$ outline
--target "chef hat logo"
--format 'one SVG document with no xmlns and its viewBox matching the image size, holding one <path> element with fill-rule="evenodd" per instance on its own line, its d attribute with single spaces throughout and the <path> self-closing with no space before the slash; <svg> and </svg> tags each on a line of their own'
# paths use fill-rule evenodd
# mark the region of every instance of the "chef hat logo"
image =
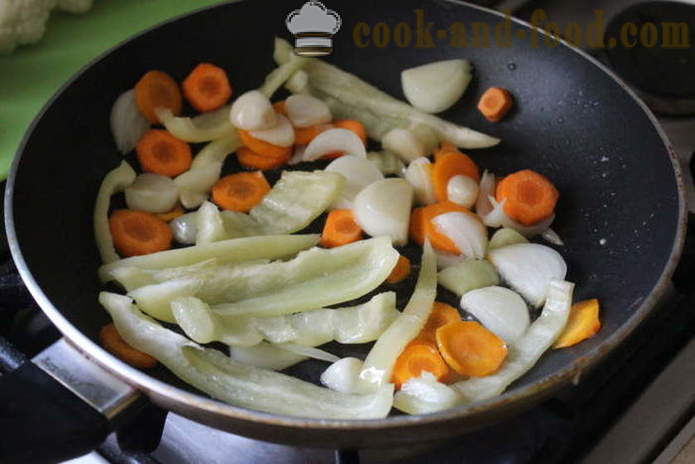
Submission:
<svg viewBox="0 0 695 464">
<path fill-rule="evenodd" d="M 287 29 L 295 36 L 295 51 L 298 55 L 309 56 L 323 56 L 332 53 L 332 37 L 341 28 L 341 18 L 335 11 L 327 9 L 321 2 L 312 0 L 305 3 L 300 9 L 292 11 L 288 16 L 286 20 Z"/>
</svg>

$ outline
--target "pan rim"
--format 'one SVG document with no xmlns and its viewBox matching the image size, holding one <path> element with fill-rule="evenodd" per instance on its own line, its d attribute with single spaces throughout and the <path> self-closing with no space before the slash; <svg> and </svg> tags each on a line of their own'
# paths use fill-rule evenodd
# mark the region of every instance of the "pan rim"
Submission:
<svg viewBox="0 0 695 464">
<path fill-rule="evenodd" d="M 20 249 L 14 223 L 14 185 L 22 155 L 31 136 L 46 112 L 67 88 L 94 65 L 127 43 L 164 26 L 200 12 L 228 6 L 244 0 L 232 1 L 200 8 L 159 23 L 124 40 L 97 56 L 84 66 L 56 91 L 35 117 L 24 135 L 13 160 L 6 184 L 5 201 L 5 225 L 11 253 L 20 275 L 32 296 L 64 337 L 84 355 L 112 374 L 149 396 L 166 398 L 168 403 L 198 408 L 203 412 L 222 416 L 226 419 L 247 421 L 278 427 L 296 427 L 313 430 L 352 431 L 358 429 L 377 429 L 398 428 L 459 420 L 487 412 L 505 404 L 541 398 L 580 375 L 585 370 L 595 365 L 624 341 L 645 318 L 669 288 L 670 279 L 677 265 L 683 248 L 687 223 L 687 209 L 684 182 L 680 164 L 669 140 L 653 113 L 626 83 L 594 57 L 562 40 L 560 42 L 613 79 L 639 106 L 653 125 L 663 142 L 672 164 L 677 187 L 679 208 L 677 229 L 669 258 L 657 282 L 629 319 L 608 337 L 603 344 L 559 370 L 521 388 L 508 391 L 497 397 L 485 401 L 424 415 L 387 417 L 382 419 L 353 420 L 317 419 L 279 415 L 240 407 L 218 401 L 198 393 L 189 392 L 157 379 L 122 362 L 102 348 L 70 322 L 47 297 L 32 275 Z M 499 17 L 506 17 L 503 13 L 460 0 L 444 0 L 444 2 L 477 10 Z M 526 28 L 533 28 L 528 22 L 512 17 L 513 22 Z M 542 29 L 540 34 L 547 35 Z"/>
</svg>

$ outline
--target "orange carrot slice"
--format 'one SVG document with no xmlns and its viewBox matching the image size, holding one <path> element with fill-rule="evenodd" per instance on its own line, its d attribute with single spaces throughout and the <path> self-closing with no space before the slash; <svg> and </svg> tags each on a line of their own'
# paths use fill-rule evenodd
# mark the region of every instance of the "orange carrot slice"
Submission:
<svg viewBox="0 0 695 464">
<path fill-rule="evenodd" d="M 262 201 L 265 195 L 269 192 L 271 188 L 261 171 L 238 173 L 223 177 L 212 187 L 212 200 L 219 206 L 224 209 L 240 212 L 247 212 Z"/>
<path fill-rule="evenodd" d="M 210 63 L 199 63 L 185 79 L 182 84 L 184 96 L 195 109 L 201 112 L 211 111 L 219 108 L 226 104 L 232 94 L 232 87 L 228 79 L 226 72 L 221 68 Z"/>
<path fill-rule="evenodd" d="M 356 222 L 352 211 L 347 209 L 341 210 L 333 210 L 328 215 L 323 230 L 320 243 L 323 246 L 329 248 L 340 246 L 355 242 L 363 238 L 362 230 Z"/>
<path fill-rule="evenodd" d="M 480 377 L 489 375 L 498 370 L 507 355 L 507 348 L 504 341 L 477 322 L 464 321 L 450 322 L 436 330 L 437 345 L 442 356 L 448 365 L 459 374 L 467 376 Z"/>
<path fill-rule="evenodd" d="M 457 309 L 443 302 L 434 302 L 430 315 L 424 327 L 415 339 L 410 343 L 428 343 L 436 347 L 436 330 L 441 327 L 451 322 L 461 321 L 461 315 Z"/>
<path fill-rule="evenodd" d="M 500 122 L 513 106 L 513 101 L 510 93 L 506 89 L 498 87 L 491 87 L 483 94 L 478 104 L 478 109 L 483 115 L 487 119 L 491 122 Z"/>
<path fill-rule="evenodd" d="M 127 257 L 132 256 L 144 255 L 161 251 L 171 248 L 172 234 L 171 230 L 167 224 L 152 213 L 140 211 L 124 210 L 115 210 L 109 218 L 110 229 L 116 250 L 123 256 Z"/>
<path fill-rule="evenodd" d="M 99 337 L 101 345 L 107 350 L 123 361 L 137 368 L 152 368 L 157 364 L 157 360 L 153 357 L 145 353 L 133 348 L 123 340 L 113 323 L 109 323 L 100 329 Z"/>
<path fill-rule="evenodd" d="M 282 116 L 286 116 L 288 115 L 286 107 L 286 101 L 284 100 L 283 100 L 275 102 L 272 106 L 277 113 L 284 115 Z"/>
<path fill-rule="evenodd" d="M 436 197 L 438 201 L 447 201 L 448 197 L 447 190 L 450 179 L 458 175 L 463 175 L 471 178 L 478 182 L 480 181 L 480 175 L 478 167 L 472 159 L 466 155 L 457 151 L 450 151 L 439 155 L 432 167 L 432 182 Z"/>
<path fill-rule="evenodd" d="M 178 217 L 186 213 L 179 202 L 174 209 L 168 212 L 156 214 L 159 219 L 165 222 L 169 222 Z"/>
<path fill-rule="evenodd" d="M 241 147 L 236 151 L 237 158 L 242 166 L 248 169 L 260 170 L 262 171 L 275 169 L 284 165 L 290 160 L 289 150 L 286 155 L 278 158 L 269 157 L 257 154 L 247 147 Z"/>
<path fill-rule="evenodd" d="M 160 122 L 155 112 L 155 108 L 162 107 L 170 109 L 174 115 L 180 115 L 182 108 L 182 97 L 177 83 L 172 77 L 161 71 L 154 70 L 146 73 L 135 85 L 135 95 L 136 103 L 141 113 L 153 124 L 159 124 Z"/>
<path fill-rule="evenodd" d="M 404 349 L 397 359 L 395 363 L 392 375 L 392 381 L 398 389 L 409 380 L 420 376 L 425 371 L 432 373 L 438 380 L 443 378 L 448 375 L 450 370 L 440 354 L 435 347 L 427 344 L 411 344 Z"/>
<path fill-rule="evenodd" d="M 601 329 L 601 323 L 599 317 L 599 299 L 590 299 L 573 304 L 566 327 L 554 345 L 555 349 L 570 347 L 594 336 Z"/>
<path fill-rule="evenodd" d="M 504 178 L 498 183 L 496 191 L 496 198 L 498 202 L 505 201 L 504 212 L 513 219 L 525 225 L 531 225 L 547 218 L 552 215 L 559 198 L 559 193 L 553 184 L 544 176 L 534 171 L 528 169 L 519 171 Z"/>
<path fill-rule="evenodd" d="M 254 138 L 249 131 L 237 129 L 243 144 L 257 154 L 276 159 L 291 155 L 292 147 L 282 147 L 274 145 L 262 140 Z"/>
<path fill-rule="evenodd" d="M 333 127 L 332 125 L 328 124 L 321 124 L 302 128 L 295 128 L 295 145 L 307 145 L 316 137 L 323 132 Z"/>
<path fill-rule="evenodd" d="M 386 281 L 391 284 L 395 284 L 400 282 L 406 279 L 410 273 L 411 267 L 410 260 L 406 257 L 401 255 L 398 260 L 396 264 L 390 275 L 387 277 Z"/>
<path fill-rule="evenodd" d="M 190 146 L 185 142 L 175 137 L 165 130 L 154 129 L 146 132 L 136 146 L 136 154 L 141 166 L 144 171 L 170 177 L 174 177 L 186 171 L 190 168 L 192 161 L 192 156 Z"/>
<path fill-rule="evenodd" d="M 435 162 L 442 156 L 449 153 L 461 153 L 456 146 L 450 142 L 445 141 L 441 143 L 439 148 L 435 149 L 433 153 Z"/>
<path fill-rule="evenodd" d="M 409 237 L 415 242 L 423 246 L 425 239 L 425 223 L 423 219 L 423 207 L 419 207 L 412 210 L 409 225 Z"/>
</svg>

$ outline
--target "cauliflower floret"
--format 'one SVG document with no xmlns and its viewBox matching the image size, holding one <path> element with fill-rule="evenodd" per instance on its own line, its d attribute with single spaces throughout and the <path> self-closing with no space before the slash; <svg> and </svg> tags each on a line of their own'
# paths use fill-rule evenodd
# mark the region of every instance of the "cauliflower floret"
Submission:
<svg viewBox="0 0 695 464">
<path fill-rule="evenodd" d="M 82 13 L 88 10 L 92 4 L 92 0 L 0 0 L 0 54 L 11 53 L 18 45 L 34 43 L 43 37 L 51 11 L 57 6 L 63 10 L 75 13 Z"/>
</svg>

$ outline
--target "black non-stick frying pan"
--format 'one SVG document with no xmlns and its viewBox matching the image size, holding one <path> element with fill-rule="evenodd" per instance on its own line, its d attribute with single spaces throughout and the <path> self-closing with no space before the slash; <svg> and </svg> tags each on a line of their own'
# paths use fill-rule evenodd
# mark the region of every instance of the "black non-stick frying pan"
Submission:
<svg viewBox="0 0 695 464">
<path fill-rule="evenodd" d="M 326 5 L 342 15 L 343 27 L 334 39 L 334 54 L 327 59 L 402 99 L 400 70 L 439 59 L 466 58 L 474 64 L 476 77 L 461 102 L 442 116 L 504 139 L 497 148 L 468 152 L 480 165 L 501 175 L 522 168 L 533 168 L 553 179 L 561 193 L 555 229 L 567 244 L 560 249 L 569 264 L 569 279 L 577 283 L 576 299 L 595 297 L 601 299 L 603 328 L 595 337 L 575 347 L 547 353 L 535 368 L 499 398 L 426 416 L 393 416 L 382 420 L 360 421 L 314 420 L 273 415 L 221 404 L 187 387 L 162 368 L 143 373 L 119 361 L 96 344 L 98 330 L 109 318 L 96 301 L 101 287 L 95 275 L 99 262 L 92 231 L 92 210 L 98 186 L 105 173 L 121 162 L 109 130 L 109 111 L 115 99 L 149 69 L 164 69 L 180 80 L 200 61 L 216 62 L 228 71 L 237 93 L 257 87 L 272 67 L 273 36 L 291 38 L 283 23 L 288 12 L 303 3 L 259 1 L 220 5 L 170 22 L 135 37 L 101 57 L 77 75 L 48 104 L 30 128 L 15 161 L 6 190 L 6 224 L 14 258 L 31 293 L 75 349 L 63 345 L 38 362 L 67 385 L 81 353 L 109 373 L 143 393 L 156 404 L 211 426 L 260 439 L 309 446 L 340 448 L 390 445 L 445 438 L 503 418 L 536 402 L 577 376 L 623 341 L 654 306 L 666 288 L 682 247 L 685 208 L 682 185 L 676 159 L 652 115 L 616 77 L 585 54 L 564 45 L 550 47 L 526 25 L 515 21 L 510 27 L 514 40 L 510 47 L 471 47 L 471 22 L 485 23 L 492 29 L 504 19 L 497 13 L 455 1 L 331 1 Z M 413 41 L 409 47 L 357 47 L 353 39 L 354 28 L 360 21 L 369 25 L 407 23 L 413 28 Z M 3 427 L 36 431 L 25 442 L 37 458 L 57 439 L 37 424 L 27 424 L 29 416 L 50 423 L 45 414 L 26 414 L 27 404 L 9 401 L 0 420 Z M 511 89 L 517 108 L 503 123 L 490 125 L 474 108 L 481 91 L 493 85 Z M 92 424 L 96 416 L 70 403 L 71 415 L 86 423 L 70 431 L 73 448 L 83 449 L 98 440 L 100 433 L 83 434 L 85 430 L 105 430 L 104 423 Z M 37 394 L 27 382 L 17 391 L 18 375 L 0 377 L 2 400 Z M 457 48 L 437 34 L 459 21 L 466 26 L 470 46 Z M 418 33 L 431 33 L 435 46 L 429 49 L 415 46 Z M 297 372 L 313 380 L 322 366 L 307 364 Z M 118 402 L 97 409 L 113 417 L 118 411 Z M 90 386 L 87 396 L 93 406 L 101 397 Z M 0 451 L 10 455 L 12 439 L 0 443 Z M 43 382 L 44 392 L 52 392 L 55 385 Z M 120 398 L 133 398 L 132 393 L 121 389 Z M 34 369 L 22 379 L 37 380 Z M 61 371 L 66 351 L 72 357 Z M 400 299 L 407 298 L 409 289 L 402 289 Z M 76 367 L 73 382 L 82 374 Z M 239 169 L 232 160 L 227 169 Z"/>
</svg>

